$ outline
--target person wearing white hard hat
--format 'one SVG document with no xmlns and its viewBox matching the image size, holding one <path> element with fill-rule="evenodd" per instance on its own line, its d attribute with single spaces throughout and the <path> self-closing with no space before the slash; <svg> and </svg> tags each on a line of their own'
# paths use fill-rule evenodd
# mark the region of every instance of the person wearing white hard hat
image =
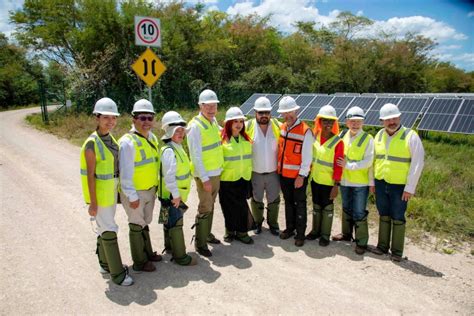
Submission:
<svg viewBox="0 0 474 316">
<path fill-rule="evenodd" d="M 354 106 L 347 111 L 346 118 L 346 126 L 350 129 L 341 133 L 340 137 L 344 140 L 344 158 L 339 158 L 336 164 L 344 169 L 340 187 L 342 200 L 342 233 L 332 237 L 333 241 L 352 241 L 354 238 L 356 245 L 355 252 L 360 255 L 364 254 L 367 246 L 369 236 L 367 219 L 368 211 L 366 207 L 369 191 L 369 185 L 373 183 L 373 171 L 372 167 L 374 155 L 374 144 L 373 137 L 362 129 L 365 117 L 364 111 L 359 106 Z M 352 234 L 355 228 L 355 236 Z"/>
<path fill-rule="evenodd" d="M 248 231 L 255 226 L 247 201 L 247 197 L 249 190 L 252 171 L 252 146 L 250 138 L 245 131 L 244 116 L 241 110 L 237 107 L 230 107 L 226 113 L 225 120 L 225 125 L 221 133 L 224 158 L 224 162 L 219 191 L 219 200 L 224 217 L 225 223 L 225 231 L 224 241 L 231 242 L 236 239 L 246 244 L 253 244 L 253 239 L 248 235 Z"/>
<path fill-rule="evenodd" d="M 121 201 L 127 215 L 129 224 L 129 235 L 133 266 L 133 270 L 151 272 L 156 270 L 154 263 L 162 260 L 161 256 L 154 252 L 151 242 L 149 226 L 152 221 L 155 202 L 155 196 L 158 183 L 158 169 L 159 147 L 157 138 L 151 131 L 154 125 L 155 113 L 152 103 L 144 99 L 135 102 L 132 112 L 133 125 L 130 131 L 119 139 L 120 151 L 120 165 Z"/>
<path fill-rule="evenodd" d="M 311 186 L 313 205 L 313 216 L 312 229 L 305 239 L 312 240 L 319 238 L 319 245 L 324 247 L 329 244 L 334 212 L 334 200 L 337 196 L 343 170 L 343 168 L 337 165 L 338 159 L 344 157 L 344 144 L 338 135 L 339 133 L 339 126 L 336 111 L 331 105 L 324 105 L 319 111 L 314 122 L 314 126 L 315 141 L 313 147 L 313 162 L 311 174 Z"/>
<path fill-rule="evenodd" d="M 259 97 L 254 104 L 255 118 L 246 122 L 246 131 L 252 141 L 252 150 L 253 154 L 252 163 L 252 190 L 251 209 L 257 226 L 255 231 L 256 235 L 261 233 L 265 207 L 264 200 L 264 194 L 266 194 L 267 206 L 267 221 L 271 234 L 279 236 L 279 227 L 278 220 L 280 201 L 280 184 L 277 172 L 278 139 L 279 141 L 281 123 L 276 119 L 271 117 L 271 111 L 272 107 L 269 99 L 265 97 Z"/>
<path fill-rule="evenodd" d="M 220 127 L 215 118 L 219 101 L 215 92 L 208 89 L 200 93 L 198 102 L 200 109 L 200 113 L 191 120 L 188 125 L 188 132 L 187 137 L 191 162 L 191 171 L 195 179 L 199 198 L 199 203 L 194 227 L 196 228 L 195 241 L 195 247 L 197 252 L 203 256 L 208 257 L 213 256 L 207 244 L 219 244 L 220 242 L 211 232 L 214 213 L 214 204 L 219 190 L 220 182 L 220 177 L 224 161 L 220 135 Z"/>
<path fill-rule="evenodd" d="M 160 177 L 157 194 L 161 202 L 160 218 L 158 222 L 163 223 L 165 242 L 165 250 L 172 253 L 173 261 L 180 265 L 189 266 L 196 264 L 196 259 L 186 253 L 183 230 L 183 214 L 188 208 L 185 203 L 190 192 L 191 184 L 190 161 L 182 145 L 186 134 L 186 121 L 182 118 L 180 114 L 174 111 L 170 111 L 165 113 L 162 119 L 162 129 L 166 132 L 161 138 L 166 145 L 161 148 L 160 165 L 160 169 L 159 173 Z"/>
<path fill-rule="evenodd" d="M 377 247 L 370 250 L 379 255 L 386 253 L 390 250 L 392 260 L 399 263 L 403 257 L 406 219 L 405 214 L 408 202 L 414 194 L 424 165 L 424 150 L 421 140 L 415 131 L 401 125 L 400 117 L 401 113 L 396 105 L 387 102 L 380 110 L 380 119 L 383 123 L 384 128 L 379 131 L 375 137 L 375 157 L 374 166 L 375 188 L 371 186 L 371 191 L 375 191 L 377 209 L 379 213 L 379 231 Z"/>
<path fill-rule="evenodd" d="M 295 239 L 295 244 L 298 248 L 304 245 L 305 233 L 307 221 L 306 190 L 311 164 L 312 157 L 311 152 L 314 139 L 310 128 L 306 123 L 298 119 L 296 111 L 300 108 L 292 97 L 286 96 L 279 101 L 278 111 L 283 117 L 285 122 L 281 126 L 279 141 L 277 167 L 277 171 L 280 176 L 280 184 L 283 194 L 285 202 L 285 211 L 286 229 L 280 233 L 280 239 L 287 239 L 296 234 Z"/>
<path fill-rule="evenodd" d="M 113 282 L 120 285 L 127 286 L 133 284 L 133 280 L 129 275 L 127 266 L 123 266 L 118 246 L 117 237 L 118 227 L 114 219 L 116 210 L 118 190 L 119 160 L 118 153 L 119 149 L 118 144 L 110 132 L 115 126 L 119 115 L 116 103 L 109 98 L 102 98 L 96 102 L 93 113 L 96 117 L 97 126 L 96 131 L 89 136 L 82 146 L 80 156 L 81 178 L 84 200 L 89 205 L 88 210 L 91 220 L 95 220 L 97 224 L 97 245 L 96 252 L 98 256 L 100 267 L 100 272 L 104 274 L 109 273 Z"/>
</svg>

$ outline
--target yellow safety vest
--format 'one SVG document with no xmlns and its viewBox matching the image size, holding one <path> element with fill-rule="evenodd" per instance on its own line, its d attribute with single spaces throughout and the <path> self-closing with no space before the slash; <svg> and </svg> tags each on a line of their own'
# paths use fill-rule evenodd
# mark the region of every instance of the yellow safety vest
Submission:
<svg viewBox="0 0 474 316">
<path fill-rule="evenodd" d="M 409 139 L 415 132 L 402 126 L 397 133 L 391 140 L 387 151 L 386 147 L 387 139 L 387 134 L 383 129 L 379 131 L 375 138 L 375 151 L 374 174 L 376 180 L 384 180 L 388 183 L 393 184 L 406 184 L 411 162 L 411 156 L 409 146 Z"/>
<path fill-rule="evenodd" d="M 280 128 L 281 124 L 277 119 L 273 118 L 270 119 L 272 131 L 276 141 L 278 143 L 279 138 L 280 134 Z M 253 141 L 255 134 L 255 128 L 257 124 L 255 119 L 250 119 L 246 124 L 246 132 Z"/>
<path fill-rule="evenodd" d="M 162 157 L 165 150 L 169 149 L 173 150 L 176 160 L 176 173 L 175 177 L 179 193 L 182 201 L 186 202 L 190 191 L 191 184 L 190 161 L 186 153 L 183 148 L 177 148 L 169 144 L 161 148 L 161 152 L 160 157 Z M 159 186 L 157 194 L 163 199 L 170 199 L 170 193 L 166 186 L 164 179 L 164 175 L 165 171 L 161 169 L 160 173 L 160 177 Z"/>
<path fill-rule="evenodd" d="M 351 162 L 358 162 L 364 159 L 365 152 L 370 140 L 374 138 L 369 134 L 365 132 L 360 133 L 354 140 L 350 143 L 351 136 L 349 131 L 347 131 L 343 138 L 344 144 L 344 152 L 346 161 Z M 356 170 L 349 170 L 344 168 L 343 173 L 343 179 L 344 179 L 352 183 L 364 185 L 369 185 L 369 168 L 367 168 Z"/>
<path fill-rule="evenodd" d="M 116 188 L 115 179 L 118 175 L 114 175 L 114 156 L 97 134 L 97 132 L 93 132 L 87 139 L 82 146 L 80 156 L 80 168 L 82 187 L 84 199 L 87 204 L 90 204 L 91 199 L 90 198 L 89 189 L 87 179 L 87 165 L 85 157 L 86 144 L 90 141 L 94 141 L 94 147 L 96 158 L 95 172 L 96 186 L 96 197 L 98 206 L 103 207 L 108 207 L 114 205 L 116 202 L 116 197 L 117 193 Z M 113 136 L 111 135 L 113 142 L 117 143 Z"/>
<path fill-rule="evenodd" d="M 234 137 L 231 137 L 229 142 L 223 143 L 224 161 L 223 170 L 221 176 L 221 181 L 236 181 L 242 178 L 246 180 L 250 180 L 252 171 L 252 144 L 239 135 L 239 140 L 237 143 Z"/>
<path fill-rule="evenodd" d="M 202 149 L 202 162 L 204 167 L 207 171 L 211 170 L 215 170 L 221 168 L 224 162 L 223 157 L 223 152 L 222 148 L 219 128 L 216 122 L 211 123 L 206 119 L 200 115 L 195 117 L 190 121 L 189 125 L 195 123 L 199 128 L 201 133 Z M 191 170 L 194 175 L 194 166 L 191 161 Z"/>
<path fill-rule="evenodd" d="M 335 149 L 338 143 L 342 141 L 340 137 L 336 135 L 327 140 L 323 145 L 321 145 L 320 134 L 318 134 L 315 141 L 313 145 L 313 163 L 311 173 L 312 178 L 316 183 L 324 185 L 333 186 L 335 182 L 334 183 L 333 177 Z"/>
<path fill-rule="evenodd" d="M 147 190 L 158 185 L 159 152 L 159 147 L 157 138 L 153 133 L 150 140 L 147 139 L 134 133 L 127 133 L 121 137 L 130 139 L 133 143 L 135 151 L 133 181 L 135 190 Z M 149 143 L 150 141 L 156 148 L 155 150 Z"/>
</svg>

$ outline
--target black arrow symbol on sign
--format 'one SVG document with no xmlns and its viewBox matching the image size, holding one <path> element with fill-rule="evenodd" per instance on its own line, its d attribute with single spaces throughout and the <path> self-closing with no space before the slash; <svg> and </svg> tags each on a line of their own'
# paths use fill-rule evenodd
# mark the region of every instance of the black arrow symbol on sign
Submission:
<svg viewBox="0 0 474 316">
<path fill-rule="evenodd" d="M 155 68 L 156 60 L 153 60 L 151 64 L 151 65 L 152 74 L 155 78 L 157 75 L 155 71 Z"/>
<path fill-rule="evenodd" d="M 143 76 L 146 77 L 148 72 L 148 67 L 147 63 L 148 64 L 146 60 L 143 60 L 144 66 L 144 71 Z"/>
</svg>

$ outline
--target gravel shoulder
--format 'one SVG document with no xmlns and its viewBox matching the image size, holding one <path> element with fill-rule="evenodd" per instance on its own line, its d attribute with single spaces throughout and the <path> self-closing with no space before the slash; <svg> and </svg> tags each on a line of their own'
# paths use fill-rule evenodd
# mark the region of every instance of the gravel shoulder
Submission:
<svg viewBox="0 0 474 316">
<path fill-rule="evenodd" d="M 281 240 L 271 235 L 268 230 L 255 237 L 255 245 L 246 245 L 233 241 L 212 247 L 214 256 L 208 259 L 199 256 L 197 267 L 181 267 L 170 261 L 170 255 L 165 255 L 163 262 L 157 263 L 157 271 L 152 273 L 132 274 L 136 284 L 130 287 L 118 287 L 98 272 L 97 258 L 95 254 L 95 237 L 90 225 L 87 209 L 82 200 L 79 175 L 79 149 L 66 141 L 28 127 L 24 121 L 26 115 L 40 109 L 25 109 L 0 113 L 0 192 L 1 196 L 0 267 L 3 272 L 0 284 L 0 314 L 46 313 L 51 314 L 99 314 L 152 312 L 158 314 L 362 314 L 378 315 L 421 314 L 455 314 L 472 315 L 474 310 L 474 261 L 471 254 L 448 255 L 430 251 L 409 243 L 405 252 L 410 259 L 399 264 L 392 263 L 387 256 L 378 257 L 372 254 L 357 257 L 349 243 L 332 243 L 326 248 L 319 247 L 316 242 L 308 242 L 301 248 L 295 247 L 292 240 Z M 131 263 L 126 216 L 122 207 L 118 205 L 116 219 L 119 226 L 119 243 L 124 263 Z M 190 228 L 194 220 L 197 195 L 194 189 L 189 198 L 190 209 L 185 215 L 185 235 L 188 251 L 195 253 L 190 241 L 193 234 Z M 163 247 L 162 227 L 157 222 L 157 205 L 154 220 L 150 227 L 155 250 L 161 251 Z M 213 231 L 220 239 L 224 232 L 224 222 L 220 208 L 217 202 Z M 284 223 L 283 205 L 280 209 L 280 223 Z M 372 231 L 370 243 L 374 243 L 376 237 Z M 336 220 L 333 227 L 340 227 Z"/>
</svg>

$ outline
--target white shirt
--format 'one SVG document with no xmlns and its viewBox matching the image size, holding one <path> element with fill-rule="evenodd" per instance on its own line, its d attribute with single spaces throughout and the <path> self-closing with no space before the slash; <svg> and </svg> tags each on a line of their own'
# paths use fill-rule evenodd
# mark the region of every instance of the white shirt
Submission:
<svg viewBox="0 0 474 316">
<path fill-rule="evenodd" d="M 346 161 L 344 168 L 352 171 L 369 168 L 369 185 L 373 186 L 374 182 L 373 178 L 374 176 L 373 171 L 374 149 L 374 143 L 373 138 L 369 138 L 369 142 L 365 150 L 363 160 L 355 162 L 350 162 Z M 362 187 L 368 186 L 364 184 L 353 183 L 347 180 L 343 177 L 341 180 L 341 186 Z M 352 143 L 363 131 L 362 129 L 357 132 L 355 136 L 350 136 L 348 148 Z M 351 133 L 348 130 L 347 133 Z"/>
<path fill-rule="evenodd" d="M 277 169 L 278 145 L 278 140 L 276 139 L 272 128 L 271 121 L 268 122 L 266 134 L 265 136 L 259 124 L 255 120 L 255 129 L 253 142 L 252 149 L 252 155 L 253 171 L 259 173 L 264 173 L 275 172 Z"/>
<path fill-rule="evenodd" d="M 164 182 L 166 187 L 168 191 L 172 194 L 173 198 L 177 198 L 180 197 L 179 191 L 177 185 L 176 177 L 177 167 L 177 162 L 174 150 L 170 149 L 165 149 L 161 157 L 162 173 L 164 178 Z M 172 141 L 167 144 L 177 149 L 182 149 L 182 145 Z"/>
<path fill-rule="evenodd" d="M 409 171 L 407 178 L 407 182 L 405 186 L 404 191 L 409 193 L 414 194 L 422 171 L 424 166 L 424 149 L 421 140 L 417 134 L 413 133 L 408 141 L 409 141 L 409 149 L 411 156 L 411 161 Z M 386 130 L 383 131 L 385 132 L 387 137 L 386 148 L 387 153 L 391 141 L 400 131 L 400 129 L 391 136 L 386 133 Z"/>
<path fill-rule="evenodd" d="M 122 137 L 119 142 L 119 159 L 120 179 L 120 183 L 122 192 L 126 195 L 130 202 L 133 202 L 139 199 L 138 195 L 133 183 L 134 167 L 135 152 L 134 143 L 130 138 L 126 137 Z M 152 140 L 154 134 L 150 131 L 148 135 L 148 140 Z M 133 125 L 130 131 L 133 134 L 136 130 Z"/>
<path fill-rule="evenodd" d="M 187 130 L 187 136 L 190 158 L 193 164 L 194 168 L 194 172 L 193 176 L 200 178 L 203 183 L 209 180 L 209 177 L 215 176 L 219 176 L 222 172 L 222 168 L 211 170 L 206 170 L 203 164 L 202 159 L 202 138 L 200 129 L 196 122 L 192 122 L 189 126 Z M 201 120 L 208 120 L 200 112 L 198 116 Z M 210 124 L 215 124 L 221 129 L 217 122 L 215 118 Z"/>
<path fill-rule="evenodd" d="M 313 136 L 312 132 L 310 128 L 308 128 L 307 132 L 306 132 L 303 140 L 302 151 L 301 156 L 302 154 L 302 160 L 298 174 L 302 176 L 307 177 L 309 173 L 312 161 L 312 155 L 313 157 L 312 149 L 314 141 L 315 140 Z M 291 129 L 301 123 L 301 122 L 298 118 L 291 127 L 287 126 L 287 133 L 291 132 Z"/>
</svg>

